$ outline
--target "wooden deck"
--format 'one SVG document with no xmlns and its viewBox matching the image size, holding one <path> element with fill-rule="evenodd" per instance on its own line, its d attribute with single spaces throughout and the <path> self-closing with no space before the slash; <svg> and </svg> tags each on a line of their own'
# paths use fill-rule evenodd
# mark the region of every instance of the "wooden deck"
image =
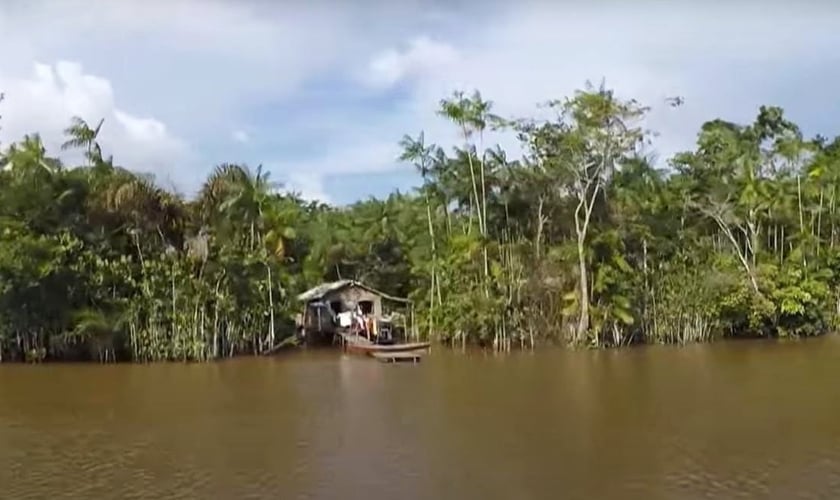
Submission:
<svg viewBox="0 0 840 500">
<path fill-rule="evenodd" d="M 422 357 L 421 351 L 404 351 L 402 352 L 373 352 L 369 354 L 379 361 L 387 363 L 408 362 L 416 363 L 420 361 Z"/>
<path fill-rule="evenodd" d="M 368 355 L 378 360 L 385 362 L 392 362 L 407 361 L 418 362 L 423 354 L 427 352 L 430 346 L 430 342 L 421 342 L 405 343 L 385 345 L 376 344 L 364 337 L 349 334 L 342 332 L 338 334 L 344 351 L 364 355 Z"/>
<path fill-rule="evenodd" d="M 429 342 L 417 342 L 386 344 L 376 344 L 362 336 L 340 332 L 339 331 L 338 335 L 341 340 L 343 346 L 349 350 L 357 350 L 369 352 L 395 352 L 421 350 L 427 349 L 431 346 Z"/>
</svg>

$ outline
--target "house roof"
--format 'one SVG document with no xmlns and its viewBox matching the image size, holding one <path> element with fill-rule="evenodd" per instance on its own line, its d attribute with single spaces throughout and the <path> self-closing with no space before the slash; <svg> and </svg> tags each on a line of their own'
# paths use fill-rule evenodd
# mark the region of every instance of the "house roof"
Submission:
<svg viewBox="0 0 840 500">
<path fill-rule="evenodd" d="M 391 296 L 355 280 L 339 280 L 333 282 L 323 283 L 302 293 L 297 296 L 297 300 L 301 302 L 311 302 L 323 299 L 327 295 L 347 287 L 352 286 L 362 288 L 383 298 L 391 301 L 403 303 L 411 303 L 409 299 Z"/>
</svg>

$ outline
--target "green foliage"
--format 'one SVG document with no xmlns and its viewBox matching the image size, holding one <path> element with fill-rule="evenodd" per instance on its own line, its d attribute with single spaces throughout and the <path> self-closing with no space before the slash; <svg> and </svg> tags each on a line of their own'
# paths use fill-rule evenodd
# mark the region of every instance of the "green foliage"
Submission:
<svg viewBox="0 0 840 500">
<path fill-rule="evenodd" d="M 424 133 L 403 137 L 401 161 L 411 162 L 423 180 L 417 192 L 332 207 L 280 193 L 265 170 L 231 163 L 216 167 L 193 200 L 159 188 L 154 179 L 115 165 L 98 144 L 102 120 L 93 127 L 79 117 L 69 125 L 63 149 L 80 149 L 85 163 L 69 169 L 47 152 L 37 133 L 5 146 L 0 158 L 0 360 L 87 359 L 106 361 L 208 360 L 244 353 L 265 353 L 293 334 L 294 295 L 322 281 L 355 278 L 390 294 L 412 298 L 418 335 L 453 345 L 479 344 L 501 350 L 552 341 L 592 346 L 619 346 L 635 343 L 689 343 L 728 337 L 811 336 L 836 328 L 840 319 L 840 237 L 837 193 L 840 180 L 840 140 L 806 139 L 779 107 L 761 107 L 752 123 L 740 125 L 715 118 L 700 127 L 695 148 L 670 158 L 671 170 L 656 169 L 644 152 L 651 135 L 639 125 L 648 109 L 603 87 L 588 87 L 570 97 L 548 102 L 549 118 L 508 120 L 492 114 L 492 104 L 477 93 L 456 92 L 439 103 L 439 114 L 452 123 L 464 142 L 448 151 L 428 141 Z M 484 147 L 485 131 L 503 129 L 520 137 L 526 155 L 513 160 L 499 146 Z"/>
</svg>

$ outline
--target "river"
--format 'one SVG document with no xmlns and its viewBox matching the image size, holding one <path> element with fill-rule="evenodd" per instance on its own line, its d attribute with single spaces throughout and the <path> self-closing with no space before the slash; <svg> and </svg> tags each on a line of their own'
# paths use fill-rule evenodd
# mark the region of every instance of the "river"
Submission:
<svg viewBox="0 0 840 500">
<path fill-rule="evenodd" d="M 46 498 L 367 499 L 667 499 L 734 498 L 793 499 L 840 498 L 840 337 L 796 342 L 743 341 L 684 347 L 646 347 L 616 351 L 578 352 L 551 350 L 500 357 L 481 353 L 460 354 L 437 349 L 419 365 L 388 365 L 331 352 L 304 352 L 259 359 L 240 359 L 215 364 L 99 365 L 0 365 L 0 497 L 12 499 Z"/>
</svg>

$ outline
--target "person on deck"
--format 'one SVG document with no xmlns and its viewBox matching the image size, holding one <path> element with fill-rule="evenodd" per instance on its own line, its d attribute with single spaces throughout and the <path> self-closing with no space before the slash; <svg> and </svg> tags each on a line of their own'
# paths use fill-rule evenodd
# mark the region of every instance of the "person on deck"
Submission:
<svg viewBox="0 0 840 500">
<path fill-rule="evenodd" d="M 365 337 L 370 340 L 370 333 L 368 329 L 366 324 L 365 317 L 362 312 L 361 308 L 357 305 L 354 311 L 354 322 L 358 329 L 360 336 L 362 331 Z"/>
<path fill-rule="evenodd" d="M 377 332 L 375 327 L 375 323 L 374 319 L 372 315 L 366 315 L 366 327 L 370 337 L 375 343 L 377 339 Z"/>
</svg>

